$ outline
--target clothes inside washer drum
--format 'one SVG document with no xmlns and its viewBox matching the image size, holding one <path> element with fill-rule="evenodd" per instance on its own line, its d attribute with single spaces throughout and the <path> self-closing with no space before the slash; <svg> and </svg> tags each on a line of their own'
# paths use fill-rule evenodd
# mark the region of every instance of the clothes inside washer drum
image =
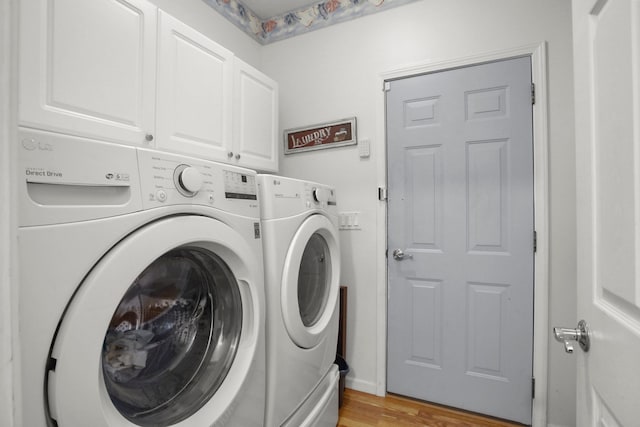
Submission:
<svg viewBox="0 0 640 427">
<path fill-rule="evenodd" d="M 102 366 L 106 386 L 112 401 L 123 416 L 140 426 L 158 426 L 174 424 L 192 414 L 210 398 L 223 380 L 232 364 L 240 334 L 242 318 L 242 305 L 236 281 L 227 265 L 216 255 L 200 248 L 185 247 L 171 251 L 156 260 L 134 281 L 114 313 L 104 340 Z"/>
<path fill-rule="evenodd" d="M 110 377 L 119 383 L 125 383 L 136 377 L 145 369 L 157 371 L 171 364 L 176 351 L 184 352 L 189 351 L 197 334 L 197 323 L 205 310 L 206 302 L 205 298 L 199 301 L 195 310 L 193 302 L 181 298 L 173 301 L 163 301 L 162 303 L 166 308 L 166 313 L 148 322 L 147 329 L 134 329 L 134 323 L 127 319 L 134 313 L 129 312 L 125 318 L 114 328 L 110 330 L 105 339 L 104 367 Z"/>
</svg>

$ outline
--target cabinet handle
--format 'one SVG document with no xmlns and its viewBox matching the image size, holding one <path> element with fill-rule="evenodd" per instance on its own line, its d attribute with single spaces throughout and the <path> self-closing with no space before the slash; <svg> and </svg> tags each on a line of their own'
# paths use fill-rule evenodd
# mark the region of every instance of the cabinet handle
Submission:
<svg viewBox="0 0 640 427">
<path fill-rule="evenodd" d="M 228 159 L 229 158 L 233 157 L 233 152 L 228 152 L 227 157 L 228 155 Z"/>
<path fill-rule="evenodd" d="M 235 156 L 236 160 L 239 160 L 241 156 L 239 155 L 241 154 L 236 154 Z"/>
<path fill-rule="evenodd" d="M 152 134 L 146 134 L 145 136 L 145 140 L 149 142 L 153 141 L 154 137 Z"/>
</svg>

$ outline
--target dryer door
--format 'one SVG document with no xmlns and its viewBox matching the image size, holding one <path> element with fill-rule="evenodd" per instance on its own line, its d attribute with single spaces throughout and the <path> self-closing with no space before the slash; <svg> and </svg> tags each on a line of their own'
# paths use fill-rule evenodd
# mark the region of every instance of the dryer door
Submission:
<svg viewBox="0 0 640 427">
<path fill-rule="evenodd" d="M 169 426 L 188 420 L 189 425 L 211 425 L 232 408 L 256 355 L 258 323 L 264 315 L 259 304 L 262 285 L 261 269 L 252 268 L 259 260 L 240 234 L 219 221 L 199 216 L 180 216 L 158 221 L 138 230 L 119 243 L 97 264 L 80 287 L 70 304 L 62 321 L 51 354 L 55 367 L 50 371 L 48 384 L 50 415 L 61 426 Z"/>
<path fill-rule="evenodd" d="M 335 226 L 324 215 L 313 215 L 305 220 L 292 239 L 285 261 L 282 286 L 281 299 L 284 322 L 291 339 L 301 348 L 311 348 L 318 344 L 330 324 L 337 302 L 339 290 L 340 258 L 338 238 Z"/>
</svg>

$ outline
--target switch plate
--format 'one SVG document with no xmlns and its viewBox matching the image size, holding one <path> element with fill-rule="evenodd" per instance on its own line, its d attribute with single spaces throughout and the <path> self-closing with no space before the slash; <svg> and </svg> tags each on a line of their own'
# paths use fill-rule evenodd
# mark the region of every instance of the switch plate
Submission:
<svg viewBox="0 0 640 427">
<path fill-rule="evenodd" d="M 360 212 L 339 212 L 339 230 L 360 230 L 361 228 L 359 218 Z"/>
<path fill-rule="evenodd" d="M 365 158 L 370 156 L 370 140 L 367 138 L 363 138 L 358 141 L 358 147 L 359 155 L 361 158 Z"/>
</svg>

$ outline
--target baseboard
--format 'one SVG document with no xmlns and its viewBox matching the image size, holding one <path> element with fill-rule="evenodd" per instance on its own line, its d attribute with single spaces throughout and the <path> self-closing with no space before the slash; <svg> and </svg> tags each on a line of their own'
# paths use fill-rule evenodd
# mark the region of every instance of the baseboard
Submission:
<svg viewBox="0 0 640 427">
<path fill-rule="evenodd" d="M 359 391 L 375 395 L 377 391 L 377 388 L 375 383 L 360 380 L 356 378 L 349 378 L 348 375 L 345 379 L 345 387 Z"/>
</svg>

